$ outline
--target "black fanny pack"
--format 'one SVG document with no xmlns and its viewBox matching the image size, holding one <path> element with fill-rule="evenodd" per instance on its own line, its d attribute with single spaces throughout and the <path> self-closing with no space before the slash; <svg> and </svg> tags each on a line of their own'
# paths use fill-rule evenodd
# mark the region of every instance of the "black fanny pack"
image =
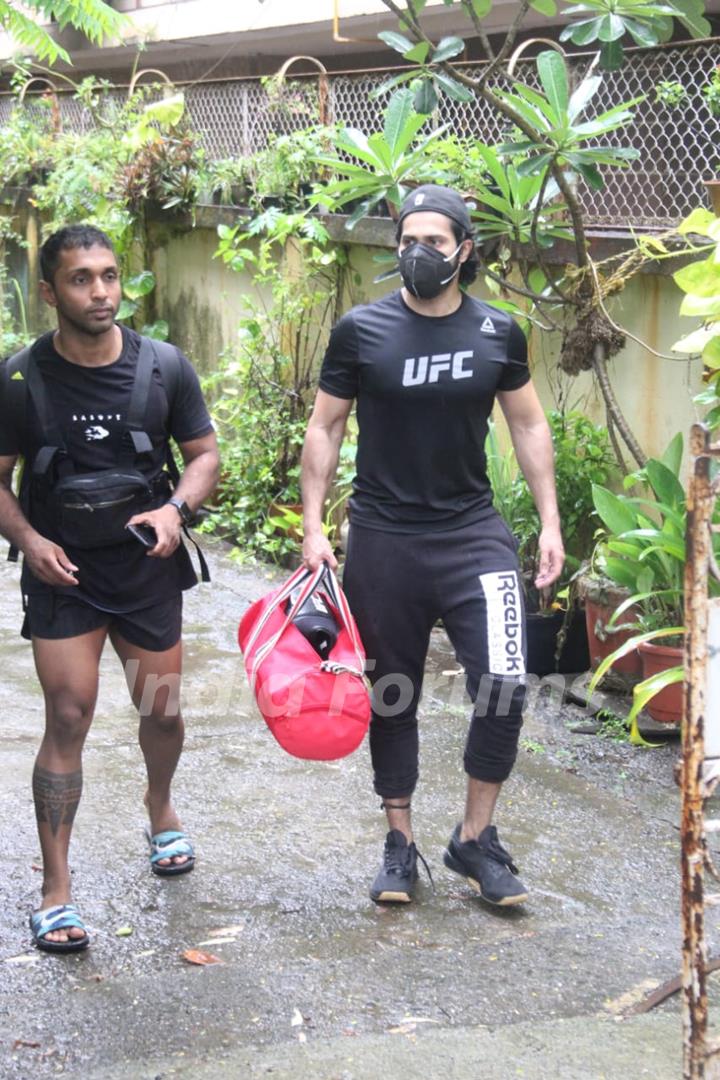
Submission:
<svg viewBox="0 0 720 1080">
<path fill-rule="evenodd" d="M 136 514 L 157 508 L 166 501 L 170 493 L 169 482 L 151 482 L 138 470 L 129 468 L 67 475 L 57 480 L 49 492 L 54 520 L 64 544 L 80 549 L 103 547 L 127 541 L 129 537 L 125 527 L 129 519 Z"/>
<path fill-rule="evenodd" d="M 148 479 L 140 467 L 154 448 L 144 425 L 153 370 L 153 352 L 149 341 L 143 337 L 141 344 L 116 468 L 85 472 L 77 471 L 68 453 L 40 373 L 33 359 L 29 361 L 26 372 L 28 388 L 32 396 L 46 443 L 37 454 L 32 465 L 31 498 L 47 504 L 60 540 L 71 548 L 90 549 L 113 545 L 130 540 L 125 527 L 130 518 L 139 513 L 157 508 L 168 499 L 171 489 L 168 475 L 162 471 L 156 479 Z"/>
</svg>

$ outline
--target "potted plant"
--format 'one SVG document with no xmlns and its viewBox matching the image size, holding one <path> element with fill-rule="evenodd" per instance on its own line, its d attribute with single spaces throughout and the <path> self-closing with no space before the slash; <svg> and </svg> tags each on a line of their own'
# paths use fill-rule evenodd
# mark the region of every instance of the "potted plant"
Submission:
<svg viewBox="0 0 720 1080">
<path fill-rule="evenodd" d="M 233 206 L 246 206 L 249 195 L 245 162 L 240 159 L 229 158 L 213 161 L 208 165 L 206 182 L 212 205 Z"/>
<path fill-rule="evenodd" d="M 266 147 L 253 155 L 247 165 L 255 202 L 260 208 L 279 207 L 287 211 L 301 210 L 312 193 L 314 182 L 319 178 L 322 158 L 327 149 L 332 129 L 316 127 L 277 136 L 270 136 Z"/>
<path fill-rule="evenodd" d="M 642 469 L 627 478 L 625 492 L 616 494 L 598 485 L 593 488 L 594 505 L 606 531 L 600 542 L 596 563 L 607 578 L 630 593 L 609 621 L 612 628 L 634 611 L 635 632 L 599 664 L 589 687 L 591 693 L 609 669 L 637 648 L 641 658 L 643 679 L 634 689 L 634 702 L 630 717 L 632 741 L 641 741 L 636 722 L 638 711 L 645 706 L 653 718 L 662 723 L 677 723 L 682 716 L 682 642 L 684 630 L 684 584 L 686 511 L 685 492 L 679 478 L 683 447 L 682 435 L 678 433 L 673 439 L 661 459 L 650 459 Z"/>
<path fill-rule="evenodd" d="M 577 585 L 578 596 L 584 603 L 590 665 L 594 669 L 608 656 L 629 639 L 636 631 L 636 620 L 638 613 L 634 607 L 624 610 L 624 618 L 619 620 L 615 617 L 618 609 L 632 595 L 630 590 L 600 573 L 594 557 L 590 563 L 590 568 L 580 574 Z M 631 677 L 639 676 L 641 672 L 641 659 L 636 649 L 614 663 L 613 670 L 619 674 Z"/>
</svg>

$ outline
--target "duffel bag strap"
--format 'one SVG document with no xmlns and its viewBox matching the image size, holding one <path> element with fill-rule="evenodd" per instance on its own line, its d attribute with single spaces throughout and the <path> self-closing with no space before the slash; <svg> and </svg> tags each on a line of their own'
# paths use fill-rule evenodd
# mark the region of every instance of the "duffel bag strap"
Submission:
<svg viewBox="0 0 720 1080">
<path fill-rule="evenodd" d="M 276 646 L 289 624 L 310 596 L 324 583 L 350 637 L 357 658 L 358 666 L 354 673 L 362 677 L 364 671 L 365 663 L 362 650 L 348 603 L 334 573 L 327 563 L 324 563 L 313 572 L 306 570 L 302 573 L 298 572 L 292 576 L 268 608 L 247 643 L 245 653 L 249 652 L 270 615 L 290 594 L 299 582 L 304 582 L 295 601 L 278 631 L 259 648 L 254 658 L 250 679 L 252 686 L 260 666 Z M 329 666 L 324 670 L 332 670 Z M 331 660 L 324 663 L 331 664 Z"/>
<path fill-rule="evenodd" d="M 247 654 L 252 650 L 262 630 L 270 617 L 280 604 L 286 600 L 297 586 L 311 576 L 311 572 L 300 566 L 279 590 L 254 627 L 246 643 L 243 651 Z"/>
<path fill-rule="evenodd" d="M 259 635 L 271 616 L 299 585 L 300 589 L 295 601 L 289 609 L 283 622 L 277 632 L 260 647 L 255 654 L 250 675 L 250 682 L 253 687 L 259 667 L 276 646 L 288 626 L 303 605 L 313 593 L 324 576 L 325 566 L 319 566 L 314 573 L 302 567 L 291 576 L 266 609 L 246 644 L 245 654 L 249 655 Z"/>
<path fill-rule="evenodd" d="M 326 586 L 331 599 L 338 611 L 344 626 L 350 637 L 358 662 L 360 672 L 364 671 L 365 663 L 363 655 L 363 650 L 357 632 L 347 599 L 344 594 L 332 569 L 326 564 L 325 576 Z"/>
</svg>

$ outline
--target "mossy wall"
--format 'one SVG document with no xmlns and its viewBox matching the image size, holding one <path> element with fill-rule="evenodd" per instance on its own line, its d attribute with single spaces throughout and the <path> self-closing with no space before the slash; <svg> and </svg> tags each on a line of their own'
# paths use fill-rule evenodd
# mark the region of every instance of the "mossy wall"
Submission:
<svg viewBox="0 0 720 1080">
<path fill-rule="evenodd" d="M 208 370 L 221 350 L 234 345 L 239 317 L 244 313 L 243 296 L 253 291 L 249 274 L 232 272 L 211 257 L 216 245 L 215 229 L 200 223 L 195 229 L 167 239 L 153 254 L 153 267 L 158 278 L 157 305 L 159 314 L 169 320 L 173 340 L 187 351 L 200 370 Z M 619 403 L 645 451 L 651 454 L 660 453 L 677 430 L 687 431 L 697 415 L 691 399 L 701 388 L 702 365 L 699 360 L 672 360 L 655 357 L 628 337 L 625 348 L 610 363 L 610 375 Z M 611 314 L 619 324 L 660 352 L 669 353 L 671 346 L 692 324 L 677 314 L 682 295 L 670 277 L 651 274 L 637 276 L 612 303 Z M 605 423 L 604 402 L 589 372 L 572 377 L 560 373 L 557 366 L 560 344 L 559 335 L 534 328 L 530 342 L 531 369 L 541 400 L 548 409 L 561 404 L 579 409 L 598 422 Z M 372 260 L 382 248 L 375 243 L 351 243 L 348 247 L 351 266 L 344 307 L 374 299 L 399 286 L 399 277 L 375 285 L 372 280 L 386 267 Z M 476 282 L 470 293 L 484 299 L 492 299 Z"/>
<path fill-rule="evenodd" d="M 171 222 L 166 218 L 148 223 L 148 259 L 157 281 L 153 302 L 154 316 L 168 320 L 171 339 L 185 351 L 200 371 L 210 371 L 220 353 L 235 346 L 239 318 L 247 312 L 246 295 L 256 293 L 248 272 L 235 273 L 213 256 L 217 245 L 217 223 L 233 223 L 238 217 L 232 209 L 200 207 L 194 222 Z M 649 454 L 660 454 L 676 431 L 686 432 L 697 417 L 692 398 L 702 387 L 701 360 L 667 359 L 652 355 L 629 337 L 623 350 L 609 363 L 610 376 L 618 401 L 642 447 Z M 612 302 L 611 314 L 617 323 L 661 353 L 669 353 L 673 343 L 691 328 L 692 321 L 677 314 L 682 295 L 670 276 L 656 273 L 636 276 Z M 572 378 L 559 372 L 557 361 L 560 349 L 559 334 L 534 328 L 530 340 L 531 367 L 541 400 L 546 407 L 576 407 L 597 422 L 605 423 L 605 407 L 598 388 L 588 371 Z M 350 266 L 343 308 L 377 298 L 399 285 L 399 277 L 376 285 L 373 280 L 387 265 L 373 260 L 393 242 L 390 222 L 361 221 L 352 234 L 343 229 L 342 222 L 332 222 L 335 239 L 347 244 Z M 52 324 L 32 285 L 38 273 L 32 242 L 25 252 L 5 250 L 7 272 L 22 285 L 30 328 L 38 332 Z M 32 241 L 33 222 L 24 218 L 23 229 Z M 476 282 L 471 294 L 492 300 Z"/>
</svg>

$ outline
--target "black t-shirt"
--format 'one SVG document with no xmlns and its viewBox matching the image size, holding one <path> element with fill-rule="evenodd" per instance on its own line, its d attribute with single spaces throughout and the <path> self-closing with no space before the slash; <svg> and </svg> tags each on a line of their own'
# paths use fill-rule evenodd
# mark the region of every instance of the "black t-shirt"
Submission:
<svg viewBox="0 0 720 1080">
<path fill-rule="evenodd" d="M 492 495 L 487 476 L 484 448 L 488 420 L 497 391 L 515 390 L 529 382 L 526 339 L 509 314 L 464 294 L 459 308 L 447 317 L 427 317 L 412 311 L 398 290 L 379 301 L 353 309 L 341 318 L 332 332 L 319 379 L 320 389 L 338 398 L 357 398 L 358 439 L 357 468 L 350 505 L 352 522 L 379 530 L 408 533 L 459 528 L 491 513 Z"/>
<path fill-rule="evenodd" d="M 32 347 L 57 422 L 76 472 L 96 471 L 116 468 L 140 346 L 140 335 L 122 325 L 123 350 L 116 362 L 100 367 L 86 367 L 66 361 L 54 348 L 52 332 L 41 336 Z M 102 548 L 80 550 L 63 545 L 47 507 L 40 499 L 31 499 L 30 522 L 44 536 L 60 544 L 78 569 L 78 586 L 59 587 L 56 592 L 80 598 L 104 610 L 118 613 L 141 609 L 197 583 L 186 549 L 182 546 L 168 559 L 150 558 L 137 539 Z M 180 443 L 207 435 L 213 428 L 194 368 L 178 349 L 179 377 L 171 408 L 156 365 L 150 388 L 144 425 L 153 445 L 152 452 L 137 458 L 134 466 L 151 480 L 163 470 L 169 437 Z M 19 425 L 9 406 L 6 365 L 0 365 L 0 456 L 22 455 L 29 467 L 44 442 L 32 401 L 27 394 L 25 423 Z M 46 591 L 49 587 L 38 580 L 24 563 L 21 587 L 26 594 Z"/>
</svg>

